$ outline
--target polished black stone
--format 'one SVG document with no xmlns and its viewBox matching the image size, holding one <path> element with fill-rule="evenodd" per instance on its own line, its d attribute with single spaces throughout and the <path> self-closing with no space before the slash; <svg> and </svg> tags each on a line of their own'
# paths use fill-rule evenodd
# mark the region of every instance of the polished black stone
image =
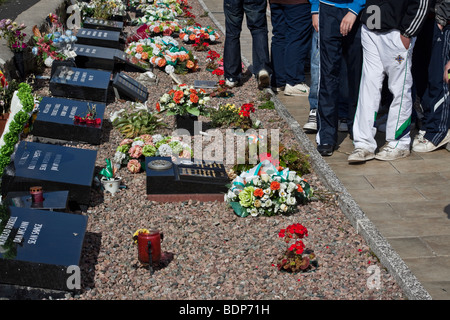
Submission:
<svg viewBox="0 0 450 320">
<path fill-rule="evenodd" d="M 148 98 L 148 91 L 146 87 L 124 73 L 120 72 L 121 73 L 116 74 L 113 80 L 112 85 L 117 91 L 120 96 L 120 98 L 124 98 L 131 101 L 136 102 L 134 101 L 146 102 Z"/>
<path fill-rule="evenodd" d="M 90 101 L 107 102 L 110 86 L 111 72 L 98 70 L 59 66 L 51 78 L 49 87 L 52 95 L 59 97 L 71 98 Z"/>
<path fill-rule="evenodd" d="M 132 72 L 144 72 L 151 69 L 151 65 L 144 61 L 131 56 L 118 49 L 78 44 L 74 44 L 74 50 L 77 55 L 75 59 L 77 67 L 82 68 L 99 69 L 103 70 L 118 71 L 122 70 Z"/>
<path fill-rule="evenodd" d="M 87 216 L 66 213 L 5 206 L 0 213 L 0 283 L 68 291 L 74 290 L 73 272 L 69 266 L 79 267 L 82 249 L 88 220 Z"/>
<path fill-rule="evenodd" d="M 43 191 L 43 202 L 33 202 L 31 197 L 30 192 L 8 192 L 6 199 L 6 204 L 9 206 L 25 208 L 31 209 L 35 209 L 57 211 L 65 211 L 67 208 L 69 191 L 59 191 L 47 192 Z"/>
<path fill-rule="evenodd" d="M 39 111 L 33 125 L 32 134 L 36 136 L 68 141 L 74 141 L 85 142 L 97 145 L 101 143 L 103 119 L 106 105 L 102 103 L 81 101 L 62 98 L 48 97 L 44 97 L 39 104 Z M 88 113 L 88 109 L 93 107 L 95 105 L 96 113 L 96 118 L 100 119 L 101 123 L 97 125 L 81 123 L 75 121 L 75 116 L 83 117 Z"/>
<path fill-rule="evenodd" d="M 4 172 L 2 179 L 2 192 L 7 193 L 13 191 L 29 191 L 30 187 L 35 186 L 42 186 L 45 192 L 54 191 L 69 190 L 69 201 L 81 205 L 89 205 L 91 185 L 94 177 L 95 163 L 97 156 L 97 151 L 49 144 L 21 141 L 12 157 L 11 165 Z"/>
<path fill-rule="evenodd" d="M 120 49 L 120 32 L 115 31 L 103 30 L 91 29 L 83 28 L 78 31 L 77 36 L 77 43 L 80 44 L 113 48 Z"/>
<path fill-rule="evenodd" d="M 124 24 L 122 21 L 109 20 L 94 18 L 86 18 L 83 23 L 83 28 L 93 29 L 110 30 L 119 32 L 123 30 Z"/>
<path fill-rule="evenodd" d="M 194 163 L 173 163 L 170 157 L 146 157 L 147 193 L 148 194 L 209 194 L 224 193 L 228 191 L 226 186 L 229 182 L 228 176 L 223 165 L 224 164 L 204 161 L 191 161 Z M 161 159 L 172 162 L 173 166 L 166 170 L 158 170 L 150 169 L 148 164 L 152 161 Z"/>
</svg>

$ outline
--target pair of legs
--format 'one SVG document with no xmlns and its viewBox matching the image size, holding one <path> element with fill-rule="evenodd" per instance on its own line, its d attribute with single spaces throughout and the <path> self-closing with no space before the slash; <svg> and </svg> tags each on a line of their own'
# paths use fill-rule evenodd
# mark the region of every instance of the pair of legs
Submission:
<svg viewBox="0 0 450 320">
<path fill-rule="evenodd" d="M 311 84 L 308 98 L 310 106 L 310 114 L 307 122 L 303 128 L 308 131 L 317 131 L 317 122 L 316 115 L 317 117 L 318 99 L 320 72 L 320 61 L 319 38 L 318 32 L 313 29 L 313 33 L 311 47 Z M 338 116 L 339 120 L 347 122 L 349 121 L 348 116 L 348 90 L 347 67 L 345 63 L 345 59 L 342 59 L 340 78 L 338 109 Z"/>
<path fill-rule="evenodd" d="M 287 4 L 271 3 L 270 5 L 273 33 L 271 45 L 271 63 L 273 72 L 272 77 L 272 87 L 281 88 L 287 85 L 294 86 L 305 82 L 305 64 L 311 45 L 312 24 L 311 23 L 311 6 L 309 3 L 301 4 Z"/>
<path fill-rule="evenodd" d="M 318 130 L 316 138 L 319 153 L 325 156 L 331 155 L 337 144 L 338 132 L 339 106 L 339 101 L 341 82 L 341 75 L 342 61 L 344 58 L 347 69 L 348 99 L 348 128 L 351 138 L 353 138 L 352 125 L 358 99 L 358 96 L 362 62 L 361 30 L 358 18 L 348 36 L 343 36 L 340 32 L 340 27 L 342 20 L 348 12 L 348 9 L 343 9 L 320 3 L 319 22 L 320 74 L 318 100 Z"/>
<path fill-rule="evenodd" d="M 412 109 L 413 104 L 411 91 L 413 82 L 411 70 L 413 47 L 414 49 L 415 38 L 411 39 L 411 44 L 409 48 L 405 48 L 400 37 L 400 31 L 394 30 L 382 33 L 369 30 L 366 26 L 362 27 L 361 37 L 364 55 L 363 69 L 358 102 L 353 128 L 355 151 L 349 157 L 349 162 L 358 162 L 376 158 L 380 160 L 393 160 L 410 155 L 410 133 Z M 389 108 L 386 126 L 386 137 L 387 145 L 380 153 L 375 156 L 377 145 L 375 138 L 376 131 L 375 122 L 380 106 L 382 86 L 386 75 L 388 76 L 388 87 L 392 94 L 392 101 Z M 361 151 L 366 155 L 361 158 Z"/>
<path fill-rule="evenodd" d="M 252 37 L 252 47 L 253 73 L 257 76 L 261 70 L 265 70 L 269 74 L 271 74 L 270 62 L 268 44 L 268 32 L 266 12 L 267 4 L 267 0 L 224 0 L 224 8 L 226 32 L 224 50 L 224 74 L 225 78 L 233 82 L 238 82 L 241 76 L 242 68 L 240 37 L 244 15 L 245 14 L 247 21 L 247 26 L 251 33 Z"/>
<path fill-rule="evenodd" d="M 450 26 L 448 25 L 442 31 L 437 25 L 436 21 L 432 20 L 432 42 L 428 70 L 428 77 L 427 85 L 421 100 L 424 116 L 422 122 L 422 128 L 413 144 L 413 151 L 418 152 L 428 152 L 433 151 L 449 142 L 450 140 L 449 128 L 450 124 L 450 101 L 449 88 L 443 79 L 443 72 L 445 64 L 450 58 Z M 424 35 L 430 37 L 429 34 Z"/>
</svg>

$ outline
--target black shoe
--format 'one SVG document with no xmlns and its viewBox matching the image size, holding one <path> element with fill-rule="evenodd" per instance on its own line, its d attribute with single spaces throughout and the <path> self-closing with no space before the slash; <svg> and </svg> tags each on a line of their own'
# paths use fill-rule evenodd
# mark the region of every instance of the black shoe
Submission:
<svg viewBox="0 0 450 320">
<path fill-rule="evenodd" d="M 326 144 L 322 144 L 324 145 L 318 145 L 317 148 L 318 152 L 323 156 L 330 156 L 332 155 L 334 150 L 334 146 L 332 145 Z"/>
</svg>

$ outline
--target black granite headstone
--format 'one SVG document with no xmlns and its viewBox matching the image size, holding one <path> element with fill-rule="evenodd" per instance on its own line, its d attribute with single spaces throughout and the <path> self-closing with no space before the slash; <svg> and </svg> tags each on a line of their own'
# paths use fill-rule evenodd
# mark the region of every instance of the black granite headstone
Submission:
<svg viewBox="0 0 450 320">
<path fill-rule="evenodd" d="M 122 21 L 108 20 L 88 17 L 84 20 L 83 25 L 84 28 L 93 29 L 110 30 L 119 32 L 123 30 L 124 24 Z"/>
<path fill-rule="evenodd" d="M 126 73 L 121 72 L 116 74 L 113 81 L 112 85 L 118 92 L 121 98 L 126 98 L 127 100 L 145 102 L 148 98 L 148 91 L 146 87 L 130 77 Z"/>
<path fill-rule="evenodd" d="M 78 55 L 75 59 L 77 67 L 82 68 L 100 69 L 113 71 L 114 70 L 122 70 L 132 72 L 144 72 L 151 69 L 151 65 L 144 61 L 131 56 L 118 49 L 109 48 L 94 46 L 75 44 L 74 47 L 74 52 Z"/>
<path fill-rule="evenodd" d="M 106 102 L 108 101 L 109 87 L 112 73 L 107 71 L 60 66 L 56 69 L 55 73 L 51 78 L 49 87 L 51 92 L 54 96 L 78 99 L 91 101 Z"/>
<path fill-rule="evenodd" d="M 77 36 L 77 43 L 80 44 L 113 48 L 120 49 L 120 32 L 115 31 L 103 30 L 91 29 L 83 28 L 78 31 Z"/>
<path fill-rule="evenodd" d="M 87 216 L 65 213 L 4 206 L 0 213 L 0 283 L 66 291 L 78 290 L 76 277 L 82 275 L 79 268 L 82 249 L 88 220 Z"/>
<path fill-rule="evenodd" d="M 228 176 L 222 163 L 203 161 L 187 161 L 190 163 L 175 163 L 168 157 L 146 157 L 147 193 L 148 194 L 214 194 L 227 192 L 226 186 L 229 182 Z M 153 162 L 163 160 L 173 163 L 171 167 L 167 169 L 154 169 Z"/>
<path fill-rule="evenodd" d="M 47 192 L 54 191 L 69 190 L 69 202 L 81 205 L 89 205 L 91 185 L 93 181 L 97 151 L 49 144 L 21 141 L 13 155 L 10 166 L 5 170 L 2 179 L 2 192 L 5 193 L 15 191 L 29 191 L 30 187 L 35 186 L 42 186 L 43 190 Z"/>
<path fill-rule="evenodd" d="M 48 97 L 44 97 L 39 104 L 39 111 L 33 125 L 32 134 L 35 136 L 55 139 L 67 141 L 74 141 L 85 142 L 97 145 L 101 143 L 102 129 L 104 113 L 106 105 L 102 103 L 73 100 L 62 98 Z M 91 123 L 85 123 L 76 121 L 75 117 L 84 117 L 88 112 L 88 110 L 95 107 L 96 113 L 96 118 L 101 120 L 99 124 Z"/>
<path fill-rule="evenodd" d="M 47 192 L 43 191 L 43 202 L 34 202 L 30 193 L 31 192 L 8 192 L 6 199 L 6 203 L 8 206 L 26 208 L 30 209 L 34 209 L 56 211 L 66 211 L 68 204 L 68 199 L 69 191 L 59 191 Z"/>
</svg>

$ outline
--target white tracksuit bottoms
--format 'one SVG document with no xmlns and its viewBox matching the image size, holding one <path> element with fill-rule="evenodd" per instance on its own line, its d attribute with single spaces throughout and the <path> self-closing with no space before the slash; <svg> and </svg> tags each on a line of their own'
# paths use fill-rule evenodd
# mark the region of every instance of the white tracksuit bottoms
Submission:
<svg viewBox="0 0 450 320">
<path fill-rule="evenodd" d="M 375 122 L 380 105 L 383 81 L 386 75 L 388 76 L 388 86 L 393 95 L 393 100 L 390 106 L 386 126 L 386 140 L 392 148 L 410 149 L 410 129 L 412 109 L 413 105 L 411 91 L 413 81 L 411 71 L 412 55 L 415 39 L 412 37 L 409 49 L 405 48 L 400 37 L 400 31 L 394 30 L 384 33 L 371 31 L 363 24 L 361 38 L 363 49 L 363 68 L 358 103 L 353 126 L 354 144 L 355 148 L 363 148 L 375 153 L 377 146 L 375 138 L 376 131 Z"/>
</svg>

